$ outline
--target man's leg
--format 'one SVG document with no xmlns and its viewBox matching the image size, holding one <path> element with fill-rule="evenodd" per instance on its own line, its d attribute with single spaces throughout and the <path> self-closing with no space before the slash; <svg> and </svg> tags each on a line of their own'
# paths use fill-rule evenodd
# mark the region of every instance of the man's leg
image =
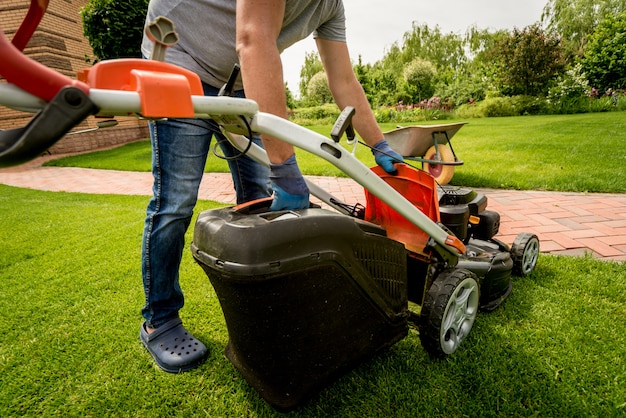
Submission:
<svg viewBox="0 0 626 418">
<path fill-rule="evenodd" d="M 153 159 L 153 197 L 148 205 L 145 223 L 142 250 L 142 272 L 146 302 L 142 311 L 145 321 L 140 328 L 140 339 L 161 369 L 174 373 L 190 370 L 202 363 L 208 355 L 208 349 L 183 326 L 178 314 L 184 303 L 183 294 L 179 284 L 179 270 L 184 244 L 184 237 L 191 220 L 212 134 L 205 122 L 192 120 L 169 120 L 150 124 Z"/>
<path fill-rule="evenodd" d="M 203 121 L 191 120 L 170 120 L 161 122 L 150 123 L 153 158 L 154 194 L 148 206 L 144 229 L 142 252 L 142 270 L 146 300 L 142 313 L 148 325 L 156 328 L 177 315 L 184 302 L 179 282 L 179 268 L 183 250 L 185 246 L 184 237 L 192 217 L 211 139 L 211 132 Z"/>
</svg>

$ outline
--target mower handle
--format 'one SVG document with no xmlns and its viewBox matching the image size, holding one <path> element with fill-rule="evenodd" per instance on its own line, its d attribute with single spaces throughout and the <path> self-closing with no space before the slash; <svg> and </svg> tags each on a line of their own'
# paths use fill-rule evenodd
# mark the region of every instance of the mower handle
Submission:
<svg viewBox="0 0 626 418">
<path fill-rule="evenodd" d="M 259 111 L 257 103 L 248 99 L 204 96 L 199 77 L 195 74 L 174 65 L 150 60 L 119 60 L 103 61 L 78 75 L 82 81 L 73 80 L 28 58 L 13 44 L 9 43 L 0 27 L 0 75 L 6 78 L 9 84 L 0 84 L 0 104 L 15 103 L 22 98 L 27 99 L 23 108 L 39 103 L 32 96 L 42 99 L 44 107 L 25 128 L 0 132 L 0 164 L 20 162 L 33 158 L 59 139 L 70 129 L 91 114 L 122 115 L 139 115 L 148 118 L 177 117 L 214 119 L 224 131 L 247 135 L 252 131 L 273 136 L 329 161 L 429 235 L 435 243 L 431 245 L 451 265 L 455 265 L 459 255 L 465 252 L 463 244 L 445 231 L 361 162 L 332 140 L 282 118 Z M 27 17 L 32 22 L 40 18 L 47 5 L 47 0 L 31 0 L 31 8 Z M 27 23 L 16 42 L 21 46 L 28 42 L 36 24 Z M 16 88 L 31 94 L 10 95 Z"/>
</svg>

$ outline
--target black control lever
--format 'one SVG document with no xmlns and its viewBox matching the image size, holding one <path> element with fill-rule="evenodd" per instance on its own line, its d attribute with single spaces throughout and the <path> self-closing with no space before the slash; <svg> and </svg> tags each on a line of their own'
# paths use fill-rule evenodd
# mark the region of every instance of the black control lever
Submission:
<svg viewBox="0 0 626 418">
<path fill-rule="evenodd" d="M 354 129 L 352 125 L 352 119 L 355 113 L 354 107 L 348 106 L 344 108 L 334 125 L 330 134 L 332 139 L 338 144 L 345 131 L 348 141 L 351 142 L 355 139 L 355 133 Z"/>
<path fill-rule="evenodd" d="M 25 127 L 0 131 L 0 167 L 7 167 L 21 164 L 39 156 L 58 141 L 72 128 L 77 125 L 90 115 L 97 113 L 98 109 L 95 105 L 83 91 L 75 87 L 65 87 L 59 91 L 55 97 L 38 113 L 30 121 Z"/>
<path fill-rule="evenodd" d="M 240 68 L 239 64 L 235 64 L 227 82 L 223 85 L 218 94 L 218 96 L 233 96 L 234 86 L 236 81 L 240 73 Z"/>
</svg>

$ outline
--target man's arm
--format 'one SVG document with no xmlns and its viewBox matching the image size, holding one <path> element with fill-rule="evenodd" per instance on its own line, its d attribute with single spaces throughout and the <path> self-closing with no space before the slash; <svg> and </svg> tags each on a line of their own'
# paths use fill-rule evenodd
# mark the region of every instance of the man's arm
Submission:
<svg viewBox="0 0 626 418">
<path fill-rule="evenodd" d="M 237 34 L 236 46 L 241 66 L 242 79 L 246 96 L 258 103 L 260 111 L 287 118 L 287 110 L 281 59 L 277 46 L 277 41 L 281 28 L 284 14 L 285 0 L 237 0 L 236 21 Z M 276 164 L 284 163 L 294 153 L 293 146 L 277 139 L 263 135 L 263 142 L 271 163 Z"/>
<path fill-rule="evenodd" d="M 260 111 L 273 114 L 287 119 L 287 111 L 281 60 L 276 41 L 281 31 L 285 8 L 285 0 L 237 0 L 236 19 L 236 46 L 241 66 L 245 95 L 258 103 Z M 309 190 L 296 162 L 293 146 L 280 140 L 264 135 L 262 140 L 270 162 L 270 179 L 275 196 L 269 210 L 284 210 L 303 209 L 309 207 Z"/>
<path fill-rule="evenodd" d="M 368 145 L 373 146 L 384 138 L 383 134 L 375 119 L 362 87 L 354 74 L 346 42 L 333 41 L 317 38 L 316 43 L 328 80 L 330 90 L 337 105 L 343 110 L 346 106 L 353 106 L 356 111 L 353 121 L 355 129 Z"/>
<path fill-rule="evenodd" d="M 358 81 L 352 67 L 346 42 L 333 41 L 317 38 L 316 42 L 321 59 L 327 75 L 329 86 L 337 105 L 343 110 L 346 106 L 353 106 L 356 112 L 353 118 L 353 126 L 365 142 L 371 147 L 377 164 L 381 166 L 385 171 L 392 174 L 398 172 L 394 164 L 403 162 L 403 158 L 388 145 L 381 130 L 376 121 L 362 87 Z"/>
</svg>

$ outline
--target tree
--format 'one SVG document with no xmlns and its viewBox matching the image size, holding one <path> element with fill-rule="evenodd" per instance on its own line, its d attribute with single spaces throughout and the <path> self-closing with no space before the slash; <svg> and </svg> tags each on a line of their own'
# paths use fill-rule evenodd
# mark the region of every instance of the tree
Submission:
<svg viewBox="0 0 626 418">
<path fill-rule="evenodd" d="M 626 87 L 626 11 L 614 16 L 609 14 L 598 26 L 595 32 L 591 35 L 582 60 L 583 69 L 587 75 L 592 86 L 604 91 L 610 88 L 616 88 L 621 89 Z"/>
<path fill-rule="evenodd" d="M 401 48 L 397 43 L 393 45 L 389 51 L 383 59 L 386 67 L 401 74 L 403 67 L 410 62 L 419 57 L 431 62 L 440 72 L 449 68 L 455 70 L 461 67 L 467 62 L 463 45 L 463 39 L 459 36 L 453 33 L 444 34 L 438 26 L 432 29 L 425 25 L 417 25 L 414 21 L 411 31 L 407 31 L 403 36 L 403 42 Z"/>
<path fill-rule="evenodd" d="M 484 29 L 479 29 L 475 26 L 471 26 L 466 32 L 463 40 L 467 56 L 467 64 L 460 68 L 450 77 L 440 77 L 435 93 L 437 96 L 448 99 L 455 105 L 459 105 L 473 101 L 483 100 L 487 94 L 498 90 L 494 83 L 496 77 L 497 69 L 493 59 L 493 51 L 499 43 L 510 36 L 510 32 L 506 30 L 499 30 L 494 32 Z"/>
<path fill-rule="evenodd" d="M 510 36 L 510 32 L 507 30 L 499 30 L 494 32 L 484 29 L 479 29 L 474 25 L 467 30 L 463 40 L 465 49 L 469 55 L 467 59 L 469 64 L 472 66 L 481 65 L 490 62 L 491 58 L 488 52 L 498 45 L 498 43 Z"/>
<path fill-rule="evenodd" d="M 589 36 L 595 29 L 598 24 L 607 16 L 617 14 L 626 10 L 626 0 L 549 0 L 544 9 L 542 16 L 542 21 L 547 24 L 547 29 L 561 34 L 564 40 L 564 47 L 567 54 L 575 56 L 582 56 Z"/>
<path fill-rule="evenodd" d="M 363 64 L 361 55 L 359 54 L 357 64 L 353 68 L 356 77 L 363 89 L 369 102 L 372 103 L 375 99 L 375 92 L 372 87 L 371 74 L 372 70 L 372 66 L 369 64 Z"/>
<path fill-rule="evenodd" d="M 378 61 L 372 68 L 370 74 L 370 86 L 374 100 L 372 100 L 372 105 L 376 106 L 385 105 L 391 105 L 397 103 L 397 101 L 401 99 L 403 93 L 399 90 L 398 86 L 402 80 L 397 74 L 390 70 L 385 68 Z"/>
<path fill-rule="evenodd" d="M 584 72 L 580 63 L 578 63 L 566 70 L 564 74 L 557 79 L 555 85 L 550 89 L 548 97 L 552 102 L 557 103 L 569 99 L 578 99 L 588 94 L 590 89 L 587 76 Z"/>
<path fill-rule="evenodd" d="M 547 34 L 536 24 L 521 30 L 516 28 L 510 36 L 501 41 L 490 51 L 496 63 L 496 74 L 503 93 L 510 95 L 545 96 L 553 80 L 563 73 L 565 66 L 561 38 L 555 34 Z"/>
<path fill-rule="evenodd" d="M 443 34 L 437 25 L 433 30 L 426 25 L 418 25 L 414 22 L 411 30 L 405 33 L 401 44 L 397 42 L 390 47 L 383 58 L 371 67 L 369 73 L 369 85 L 368 96 L 374 105 L 393 105 L 399 100 L 412 100 L 419 99 L 420 95 L 417 91 L 411 91 L 411 87 L 405 82 L 405 68 L 418 58 L 431 63 L 435 69 L 436 77 L 430 81 L 433 86 L 439 83 L 445 83 L 453 78 L 456 73 L 463 70 L 467 63 L 463 39 L 459 36 L 452 33 Z M 429 92 L 421 94 L 421 98 L 426 98 Z"/>
<path fill-rule="evenodd" d="M 307 97 L 307 92 L 308 86 L 311 79 L 314 75 L 324 70 L 321 60 L 316 52 L 312 51 L 305 54 L 305 60 L 300 72 L 300 83 L 299 85 L 300 97 Z"/>
<path fill-rule="evenodd" d="M 437 74 L 437 71 L 434 65 L 429 61 L 420 58 L 416 58 L 405 66 L 403 73 L 405 83 L 405 90 L 414 104 L 424 99 L 429 99 L 432 95 L 434 91 L 434 81 Z"/>
<path fill-rule="evenodd" d="M 285 89 L 286 104 L 288 109 L 294 109 L 296 106 L 295 100 L 291 91 L 288 86 L 288 83 L 284 83 Z"/>
<path fill-rule="evenodd" d="M 142 56 L 140 49 L 148 4 L 149 0 L 126 0 L 122 8 L 116 0 L 90 0 L 81 11 L 81 17 L 83 21 L 83 31 L 91 46 L 96 57 L 95 61 L 108 59 L 125 58 L 138 58 Z"/>
<path fill-rule="evenodd" d="M 331 103 L 333 100 L 330 90 L 325 72 L 321 71 L 311 77 L 306 91 L 307 93 L 306 95 L 308 99 L 312 101 L 317 105 L 319 105 L 327 103 Z"/>
</svg>

